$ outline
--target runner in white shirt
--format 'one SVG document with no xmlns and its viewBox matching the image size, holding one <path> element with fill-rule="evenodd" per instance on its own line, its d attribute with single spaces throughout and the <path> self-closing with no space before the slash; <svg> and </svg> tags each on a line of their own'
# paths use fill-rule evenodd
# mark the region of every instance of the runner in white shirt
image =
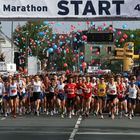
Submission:
<svg viewBox="0 0 140 140">
<path fill-rule="evenodd" d="M 43 87 L 43 85 L 41 81 L 40 80 L 39 76 L 37 75 L 36 75 L 32 84 L 33 88 L 33 96 L 36 108 L 35 113 L 37 113 L 37 116 L 39 116 L 39 110 L 41 99 L 41 94 Z"/>
<path fill-rule="evenodd" d="M 134 111 L 136 107 L 136 102 L 137 94 L 140 94 L 140 90 L 139 90 L 138 86 L 137 86 L 133 83 L 135 83 L 135 78 L 132 77 L 130 80 L 130 85 L 128 87 L 128 99 L 129 113 L 129 119 L 132 119 L 132 114 Z"/>
<path fill-rule="evenodd" d="M 17 85 L 16 80 L 13 76 L 12 80 L 10 80 L 10 88 L 9 86 L 10 90 L 10 98 L 11 110 L 14 118 L 16 118 L 16 114 L 17 104 L 17 97 L 18 83 Z"/>
<path fill-rule="evenodd" d="M 57 85 L 57 89 L 56 89 L 58 94 L 57 95 L 57 101 L 58 105 L 61 110 L 61 117 L 64 118 L 64 114 L 65 106 L 66 95 L 64 91 L 65 84 L 62 82 L 64 82 L 62 77 L 61 76 L 59 84 Z"/>
</svg>

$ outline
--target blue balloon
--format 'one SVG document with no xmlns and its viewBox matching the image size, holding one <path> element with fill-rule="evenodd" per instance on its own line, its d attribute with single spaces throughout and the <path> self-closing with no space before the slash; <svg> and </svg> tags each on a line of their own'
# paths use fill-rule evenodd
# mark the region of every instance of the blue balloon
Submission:
<svg viewBox="0 0 140 140">
<path fill-rule="evenodd" d="M 80 60 L 83 60 L 84 58 L 84 56 L 80 56 Z"/>
<path fill-rule="evenodd" d="M 64 50 L 64 54 L 66 54 L 66 50 Z"/>
<path fill-rule="evenodd" d="M 48 51 L 49 54 L 53 53 L 53 48 L 49 48 Z"/>
<path fill-rule="evenodd" d="M 46 34 L 43 32 L 39 32 L 38 35 L 40 36 L 44 36 Z"/>
<path fill-rule="evenodd" d="M 59 44 L 60 46 L 63 45 L 63 42 L 60 42 Z"/>
<path fill-rule="evenodd" d="M 74 42 L 77 42 L 77 38 L 74 38 Z"/>
<path fill-rule="evenodd" d="M 131 34 L 130 37 L 132 39 L 135 37 L 134 34 Z"/>
<path fill-rule="evenodd" d="M 127 24 L 123 24 L 122 27 L 124 29 L 128 28 L 127 27 Z"/>
<path fill-rule="evenodd" d="M 44 21 L 43 24 L 46 25 L 50 23 L 48 21 Z"/>
<path fill-rule="evenodd" d="M 57 45 L 53 45 L 53 49 L 56 50 L 58 48 Z"/>
<path fill-rule="evenodd" d="M 56 35 L 53 35 L 53 39 L 56 39 Z"/>
</svg>

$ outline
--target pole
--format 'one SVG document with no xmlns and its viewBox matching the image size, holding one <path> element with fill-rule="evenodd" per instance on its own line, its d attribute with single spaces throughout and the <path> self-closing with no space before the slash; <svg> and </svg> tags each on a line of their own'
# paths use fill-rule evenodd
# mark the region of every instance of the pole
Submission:
<svg viewBox="0 0 140 140">
<path fill-rule="evenodd" d="M 13 42 L 13 21 L 12 19 L 11 26 L 11 63 L 15 63 L 13 62 L 14 56 L 13 58 L 14 53 L 14 49 L 13 45 L 14 47 Z"/>
</svg>

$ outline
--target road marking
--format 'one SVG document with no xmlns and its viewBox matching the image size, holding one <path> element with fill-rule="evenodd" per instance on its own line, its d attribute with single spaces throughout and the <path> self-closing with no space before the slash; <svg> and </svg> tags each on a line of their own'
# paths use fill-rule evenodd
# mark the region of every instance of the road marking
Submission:
<svg viewBox="0 0 140 140">
<path fill-rule="evenodd" d="M 78 132 L 77 135 L 126 135 L 128 136 L 131 135 L 129 136 L 134 135 L 140 136 L 140 133 L 139 132 L 135 133 L 137 132 Z"/>
<path fill-rule="evenodd" d="M 5 120 L 7 118 L 4 117 L 2 118 L 1 119 L 1 120 Z"/>
<path fill-rule="evenodd" d="M 82 120 L 82 117 L 80 115 L 79 117 L 72 132 L 69 138 L 69 140 L 74 140 L 74 138 L 79 128 L 79 126 Z"/>
<path fill-rule="evenodd" d="M 14 134 L 12 133 L 16 134 L 14 133 L 21 134 L 34 134 L 32 135 L 36 134 L 34 135 L 38 134 L 37 135 L 49 134 L 53 134 L 53 135 L 57 134 L 66 135 L 64 134 L 68 134 L 71 132 L 66 132 L 52 131 L 48 132 L 44 131 L 30 131 L 24 130 L 26 131 L 22 130 L 24 131 L 15 130 L 17 131 L 11 130 L 12 131 L 7 130 L 9 131 L 1 131 L 0 134 Z"/>
</svg>

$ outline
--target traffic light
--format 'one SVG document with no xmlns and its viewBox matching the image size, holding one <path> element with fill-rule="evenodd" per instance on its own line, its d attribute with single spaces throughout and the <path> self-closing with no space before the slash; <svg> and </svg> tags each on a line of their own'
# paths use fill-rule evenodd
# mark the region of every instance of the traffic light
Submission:
<svg viewBox="0 0 140 140">
<path fill-rule="evenodd" d="M 134 59 L 138 59 L 139 57 L 139 55 L 134 55 L 134 43 L 132 42 L 129 42 L 125 43 L 125 44 L 123 48 L 116 48 L 115 50 L 115 54 L 114 59 L 119 60 L 123 60 L 123 71 L 130 71 L 131 69 L 134 64 Z"/>
</svg>

